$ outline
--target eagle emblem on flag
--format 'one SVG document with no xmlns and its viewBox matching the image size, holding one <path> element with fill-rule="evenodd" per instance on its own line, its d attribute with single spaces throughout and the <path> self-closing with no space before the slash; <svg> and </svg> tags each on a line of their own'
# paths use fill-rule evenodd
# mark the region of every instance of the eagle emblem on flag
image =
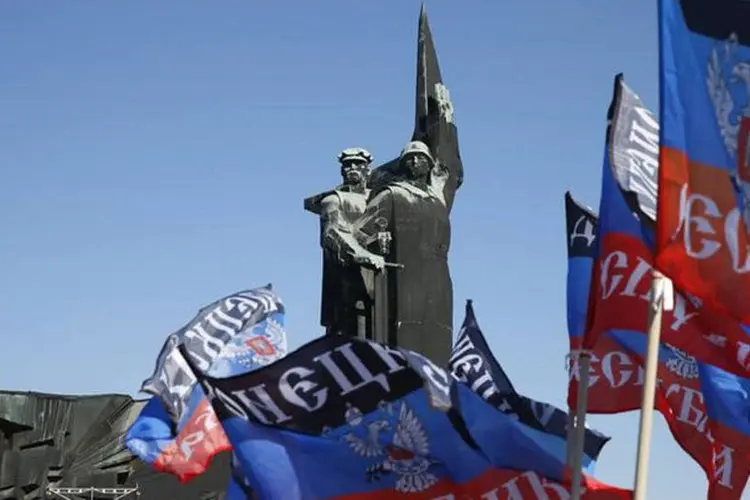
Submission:
<svg viewBox="0 0 750 500">
<path fill-rule="evenodd" d="M 688 380 L 696 380 L 699 376 L 699 367 L 696 359 L 683 351 L 673 346 L 666 344 L 667 348 L 671 351 L 671 356 L 665 363 L 667 370 L 681 378 Z"/>
<path fill-rule="evenodd" d="M 396 413 L 391 404 L 382 404 L 377 419 L 366 422 L 358 409 L 351 406 L 346 410 L 345 419 L 351 430 L 341 438 L 355 454 L 365 458 L 374 458 L 378 461 L 366 468 L 367 480 L 378 481 L 390 473 L 395 476 L 395 490 L 404 493 L 414 493 L 424 491 L 438 482 L 438 478 L 428 469 L 438 462 L 430 457 L 430 446 L 428 436 L 422 424 L 412 409 L 402 402 Z"/>
<path fill-rule="evenodd" d="M 750 230 L 750 61 L 742 60 L 739 55 L 741 47 L 738 42 L 736 35 L 732 34 L 726 41 L 716 44 L 710 54 L 706 73 L 706 83 L 723 144 L 728 155 L 728 164 L 734 167 L 731 174 L 739 200 L 739 204 L 746 229 Z M 737 227 L 736 223 L 730 227 Z M 731 226 L 728 220 L 727 227 Z"/>
</svg>

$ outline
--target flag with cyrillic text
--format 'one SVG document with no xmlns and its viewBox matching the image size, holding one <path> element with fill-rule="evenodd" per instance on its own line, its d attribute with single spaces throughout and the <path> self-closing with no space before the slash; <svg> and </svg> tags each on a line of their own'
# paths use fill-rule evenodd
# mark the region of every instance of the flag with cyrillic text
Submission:
<svg viewBox="0 0 750 500">
<path fill-rule="evenodd" d="M 195 382 L 194 372 L 188 368 L 188 361 L 182 358 L 183 351 L 190 357 L 189 364 L 202 372 L 212 368 L 216 359 L 227 345 L 247 328 L 259 323 L 272 314 L 284 311 L 282 302 L 269 286 L 237 292 L 216 301 L 201 309 L 197 315 L 186 325 L 168 337 L 158 357 L 154 373 L 141 385 L 141 391 L 160 398 L 173 421 L 178 422 L 184 417 Z M 178 348 L 185 345 L 184 351 Z"/>
<path fill-rule="evenodd" d="M 742 417 L 750 408 L 745 387 L 748 381 L 705 363 L 701 363 L 684 352 L 666 343 L 662 343 L 659 356 L 657 397 L 655 407 L 665 418 L 676 441 L 705 471 L 709 480 L 708 500 L 737 500 L 742 492 L 748 476 L 747 445 L 748 441 L 747 423 Z M 620 413 L 640 409 L 644 379 L 645 329 L 648 311 L 635 309 L 642 326 L 640 331 L 623 328 L 602 331 L 592 351 L 589 380 L 587 413 L 595 414 Z M 577 307 L 588 293 L 583 283 L 589 282 L 594 259 L 579 256 L 574 266 L 568 267 L 568 280 L 579 280 L 579 286 L 571 287 L 580 297 L 573 297 L 568 310 L 569 315 L 581 314 Z M 571 221 L 578 220 L 585 215 L 593 222 L 594 232 L 592 238 L 596 239 L 599 225 L 595 215 L 584 209 L 568 194 L 567 212 L 568 242 L 572 242 Z M 570 371 L 569 404 L 574 405 L 577 399 L 580 366 L 574 361 Z M 704 349 L 716 348 L 718 358 L 724 352 L 706 341 Z M 669 328 L 666 311 L 664 328 Z M 623 250 L 624 258 L 632 258 Z M 695 338 L 707 338 L 700 335 Z"/>
<path fill-rule="evenodd" d="M 750 325 L 750 3 L 744 0 L 659 0 L 660 102 L 661 130 L 656 265 L 662 273 L 672 279 L 679 288 L 703 301 L 709 307 Z"/>
<path fill-rule="evenodd" d="M 217 378 L 201 375 L 201 381 L 224 428 L 253 493 L 267 500 L 346 499 L 387 499 L 480 498 L 532 480 L 531 472 L 557 483 L 565 480 L 565 444 L 538 437 L 541 433 L 496 410 L 464 384 L 456 382 L 447 372 L 417 353 L 392 348 L 368 341 L 340 336 L 326 336 L 313 341 L 268 367 L 234 378 Z M 598 485 L 587 477 L 591 498 L 629 498 L 630 491 Z M 520 471 L 510 476 L 508 468 Z"/>
<path fill-rule="evenodd" d="M 566 191 L 565 198 L 566 228 L 566 242 L 568 261 L 566 285 L 567 320 L 570 348 L 571 352 L 580 349 L 582 345 L 586 325 L 592 268 L 592 263 L 596 253 L 596 230 L 598 219 L 591 209 L 576 202 L 570 193 Z"/>
<path fill-rule="evenodd" d="M 626 85 L 622 75 L 617 75 L 608 116 L 607 146 L 602 169 L 602 191 L 600 203 L 598 230 L 601 240 L 595 239 L 583 250 L 584 238 L 579 236 L 581 229 L 569 235 L 569 256 L 575 260 L 573 244 L 584 256 L 592 255 L 598 260 L 591 277 L 580 273 L 574 281 L 568 276 L 568 290 L 576 290 L 591 282 L 592 292 L 587 300 L 587 321 L 581 322 L 581 297 L 573 300 L 569 295 L 568 324 L 584 324 L 584 347 L 591 348 L 603 332 L 611 330 L 645 331 L 649 308 L 653 258 L 655 189 L 659 169 L 656 154 L 658 147 L 658 123 L 636 94 Z M 675 306 L 663 315 L 662 340 L 699 360 L 742 376 L 750 376 L 750 343 L 749 330 L 739 322 L 700 304 L 695 298 L 669 286 L 667 292 Z M 576 223 L 585 216 L 577 210 Z M 567 222 L 569 229 L 575 217 L 569 216 Z"/>
<path fill-rule="evenodd" d="M 217 454 L 232 449 L 200 385 L 194 382 L 179 388 L 187 396 L 182 404 L 182 416 L 176 423 L 172 418 L 162 399 L 154 395 L 128 430 L 124 439 L 125 444 L 134 454 L 157 470 L 175 475 L 182 483 L 203 473 Z M 263 312 L 256 311 L 248 315 L 250 319 L 242 323 L 242 329 L 228 338 L 222 347 L 218 341 L 206 344 L 217 350 L 211 357 L 208 373 L 218 376 L 230 376 L 245 373 L 270 363 L 287 354 L 287 339 L 284 327 L 284 311 L 282 307 L 260 306 Z M 219 300 L 203 308 L 198 316 L 206 323 L 216 324 L 221 315 L 214 312 L 219 307 L 225 307 L 228 302 L 241 301 L 243 310 L 236 313 L 244 315 L 249 313 L 251 303 L 245 301 L 246 297 L 254 295 L 254 290 L 228 296 L 221 305 Z M 182 353 L 175 351 L 165 354 L 163 350 L 161 357 L 168 360 L 181 359 Z M 180 364 L 186 368 L 180 380 L 195 380 L 195 374 L 187 370 L 187 365 Z M 187 352 L 191 353 L 195 343 L 187 342 Z M 271 300 L 280 305 L 281 301 L 274 293 Z M 262 296 L 266 296 L 268 288 L 259 289 Z M 196 327 L 197 332 L 206 332 L 206 327 Z M 168 393 L 175 389 L 167 385 L 163 387 Z M 174 342 L 180 340 L 173 337 L 167 343 Z M 162 371 L 171 370 L 167 365 Z M 200 324 L 194 320 L 191 324 Z"/>
<path fill-rule="evenodd" d="M 493 354 L 477 322 L 472 301 L 467 301 L 466 306 L 465 318 L 456 340 L 449 363 L 448 370 L 459 380 L 463 382 L 486 401 L 499 410 L 518 419 L 521 423 L 541 431 L 545 434 L 566 441 L 568 433 L 569 417 L 566 412 L 546 402 L 541 402 L 519 394 L 513 386 L 509 378 Z M 594 465 L 609 437 L 595 430 L 586 428 L 583 465 L 586 472 L 593 473 Z"/>
</svg>

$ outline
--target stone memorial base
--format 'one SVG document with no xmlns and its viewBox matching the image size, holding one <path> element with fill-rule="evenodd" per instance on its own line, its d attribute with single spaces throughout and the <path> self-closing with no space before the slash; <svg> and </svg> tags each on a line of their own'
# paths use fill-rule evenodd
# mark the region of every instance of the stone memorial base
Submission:
<svg viewBox="0 0 750 500">
<path fill-rule="evenodd" d="M 47 491 L 51 488 L 138 488 L 139 496 L 124 496 L 123 500 L 134 498 L 142 500 L 223 500 L 230 472 L 230 453 L 218 455 L 207 472 L 183 486 L 171 475 L 156 472 L 133 456 L 122 443 L 122 438 L 145 404 L 126 395 L 67 396 L 22 392 L 0 391 L 0 500 L 36 500 L 65 498 Z M 117 496 L 94 491 L 94 499 L 111 500 Z M 70 498 L 92 498 L 91 493 L 81 494 L 63 494 Z"/>
</svg>

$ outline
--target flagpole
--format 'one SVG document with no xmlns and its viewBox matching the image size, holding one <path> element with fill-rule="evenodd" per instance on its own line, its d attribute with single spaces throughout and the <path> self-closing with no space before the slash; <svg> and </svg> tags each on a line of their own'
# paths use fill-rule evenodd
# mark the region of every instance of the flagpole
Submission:
<svg viewBox="0 0 750 500">
<path fill-rule="evenodd" d="M 589 382 L 590 363 L 591 355 L 590 351 L 578 351 L 579 379 L 575 420 L 575 429 L 573 433 L 573 442 L 568 444 L 571 455 L 570 465 L 572 472 L 571 500 L 580 500 L 583 491 L 582 484 L 582 471 L 585 435 L 586 428 L 585 424 L 587 404 L 587 397 Z"/>
<path fill-rule="evenodd" d="M 645 379 L 643 388 L 637 453 L 634 486 L 634 500 L 645 500 L 646 496 L 651 439 L 659 358 L 660 339 L 662 323 L 662 311 L 665 306 L 665 278 L 655 270 L 652 275 L 651 294 L 651 306 L 649 314 L 648 335 L 648 343 L 645 364 Z M 671 300 L 668 300 L 667 308 L 671 309 Z"/>
<path fill-rule="evenodd" d="M 568 423 L 566 443 L 566 464 L 568 467 L 572 467 L 572 460 L 574 445 L 573 447 L 575 436 L 575 428 L 576 408 L 569 406 L 568 409 Z M 573 358 L 573 354 L 571 352 L 569 361 L 571 364 L 577 362 Z M 573 369 L 572 365 L 569 369 Z"/>
</svg>

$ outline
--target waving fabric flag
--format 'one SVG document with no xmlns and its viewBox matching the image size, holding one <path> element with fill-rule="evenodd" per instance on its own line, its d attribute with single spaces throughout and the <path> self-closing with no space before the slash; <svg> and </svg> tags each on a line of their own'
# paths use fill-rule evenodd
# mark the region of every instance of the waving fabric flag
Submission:
<svg viewBox="0 0 750 500">
<path fill-rule="evenodd" d="M 216 301 L 201 309 L 196 317 L 178 331 L 168 337 L 157 359 L 157 364 L 153 374 L 142 383 L 141 391 L 159 397 L 173 420 L 178 423 L 184 416 L 196 381 L 194 373 L 187 365 L 193 366 L 202 371 L 209 370 L 223 349 L 249 326 L 255 325 L 273 313 L 284 311 L 282 303 L 269 286 L 238 292 Z M 182 358 L 184 352 L 191 356 L 189 360 Z M 178 348 L 185 346 L 184 351 Z"/>
<path fill-rule="evenodd" d="M 750 381 L 697 361 L 683 352 L 666 344 L 662 344 L 659 353 L 658 377 L 660 381 L 655 408 L 663 414 L 676 441 L 705 471 L 709 479 L 708 500 L 739 500 L 746 485 L 750 468 L 748 457 L 750 450 L 750 422 L 746 419 L 750 408 Z M 615 332 L 612 336 L 635 357 L 641 367 L 645 364 L 646 336 Z M 640 396 L 635 403 L 640 407 Z"/>
<path fill-rule="evenodd" d="M 538 432 L 497 411 L 463 384 L 455 384 L 446 372 L 421 355 L 362 340 L 333 336 L 319 338 L 268 367 L 237 377 L 220 379 L 201 374 L 201 381 L 228 436 L 249 484 L 258 497 L 270 500 L 323 499 L 453 499 L 503 493 L 500 488 L 518 487 L 534 473 L 547 479 L 559 481 L 563 479 L 565 446 L 543 446 Z M 610 495 L 590 498 L 627 498 L 628 492 L 588 481 L 592 494 Z M 512 468 L 520 471 L 514 475 L 507 471 Z M 520 470 L 530 472 L 522 479 Z"/>
<path fill-rule="evenodd" d="M 709 482 L 708 500 L 739 500 L 748 476 L 747 445 L 750 441 L 750 433 L 745 415 L 750 409 L 747 388 L 748 381 L 704 363 L 700 363 L 680 350 L 663 342 L 659 357 L 657 397 L 655 407 L 665 418 L 676 441 L 706 472 Z M 644 377 L 646 311 L 636 310 L 642 327 L 640 331 L 613 329 L 602 332 L 592 352 L 587 412 L 594 414 L 620 413 L 640 409 Z M 589 294 L 583 284 L 590 279 L 593 257 L 582 257 L 579 252 L 576 263 L 569 262 L 568 281 L 579 281 L 578 286 L 570 287 L 581 297 L 569 297 L 568 314 L 580 318 L 579 303 Z M 599 227 L 595 215 L 581 207 L 566 193 L 568 243 L 574 242 L 573 222 L 585 217 Z M 569 402 L 574 405 L 578 386 L 579 366 L 573 365 L 571 372 L 572 377 L 569 387 Z M 706 348 L 713 347 L 707 342 Z"/>
<path fill-rule="evenodd" d="M 228 486 L 223 500 L 254 500 L 252 489 L 247 479 L 244 475 L 242 468 L 235 455 L 232 454 L 231 474 Z"/>
<path fill-rule="evenodd" d="M 696 296 L 710 307 L 750 324 L 750 237 L 750 63 L 750 3 L 742 0 L 660 0 L 660 112 L 662 121 L 659 184 L 659 217 L 656 252 L 658 268 L 682 289 Z"/>
<path fill-rule="evenodd" d="M 568 267 L 566 285 L 567 315 L 567 321 L 571 351 L 581 348 L 586 325 L 593 259 L 596 253 L 596 235 L 598 219 L 591 210 L 577 203 L 568 191 L 565 195 L 568 260 Z"/>
<path fill-rule="evenodd" d="M 567 317 L 571 352 L 580 349 L 582 337 L 585 330 L 592 273 L 598 241 L 598 218 L 589 208 L 579 204 L 568 191 L 565 195 L 568 259 L 567 282 Z M 643 370 L 628 352 L 613 339 L 609 331 L 598 334 L 591 358 L 591 369 L 589 381 L 588 413 L 617 413 L 640 408 L 643 379 Z M 568 403 L 572 408 L 577 405 L 578 383 L 580 368 L 577 359 L 571 357 L 570 378 L 568 393 Z"/>
<path fill-rule="evenodd" d="M 599 230 L 601 238 L 585 249 L 599 260 L 594 272 L 583 346 L 590 349 L 603 332 L 610 330 L 645 331 L 650 303 L 650 293 L 653 257 L 654 201 L 652 195 L 659 170 L 655 154 L 658 125 L 638 97 L 625 84 L 621 74 L 615 78 L 614 96 L 608 115 L 610 124 L 603 167 Z M 737 321 L 701 305 L 694 297 L 678 291 L 674 293 L 674 309 L 663 313 L 662 340 L 702 361 L 743 376 L 750 375 L 750 339 L 747 328 Z M 579 322 L 582 296 L 568 312 Z M 571 232 L 570 241 L 580 247 L 586 240 Z M 568 283 L 568 287 L 582 287 L 588 276 L 581 276 L 579 284 Z"/>
<path fill-rule="evenodd" d="M 157 470 L 175 475 L 183 483 L 204 472 L 216 454 L 232 449 L 200 385 L 193 383 L 180 388 L 187 396 L 181 404 L 183 416 L 177 422 L 173 420 L 162 399 L 155 396 L 148 402 L 125 436 L 124 443 L 134 454 Z M 248 314 L 249 319 L 242 324 L 242 330 L 233 335 L 223 346 L 218 342 L 204 344 L 214 349 L 208 373 L 218 376 L 228 376 L 240 374 L 256 369 L 284 356 L 287 352 L 287 341 L 284 326 L 284 312 L 278 297 L 270 294 L 268 288 L 259 289 L 259 295 L 272 301 L 250 312 L 249 304 L 262 302 L 246 302 L 245 298 L 255 295 L 255 291 L 234 294 L 223 300 L 238 301 L 249 307 L 239 314 Z M 218 301 L 200 310 L 199 316 L 190 325 L 199 325 L 198 318 L 210 324 L 220 324 L 213 318 L 222 316 L 215 312 Z M 167 352 L 163 350 L 159 359 L 180 360 L 183 356 L 179 351 Z M 181 380 L 195 380 L 195 374 L 184 365 Z M 179 332 L 168 339 L 167 345 L 174 349 L 180 342 Z M 169 371 L 169 362 L 161 364 L 165 371 Z M 188 342 L 188 351 L 195 346 Z M 206 332 L 206 328 L 196 328 L 201 332 Z M 174 388 L 166 386 L 167 393 Z"/>
<path fill-rule="evenodd" d="M 486 401 L 502 412 L 517 417 L 521 423 L 562 440 L 566 440 L 568 432 L 568 413 L 548 403 L 537 401 L 517 393 L 504 371 L 492 353 L 477 322 L 471 301 L 467 301 L 465 318 L 453 349 L 448 368 L 457 379 L 463 382 Z M 584 469 L 592 472 L 594 464 L 604 446 L 610 438 L 594 430 L 586 429 L 584 448 Z"/>
</svg>

